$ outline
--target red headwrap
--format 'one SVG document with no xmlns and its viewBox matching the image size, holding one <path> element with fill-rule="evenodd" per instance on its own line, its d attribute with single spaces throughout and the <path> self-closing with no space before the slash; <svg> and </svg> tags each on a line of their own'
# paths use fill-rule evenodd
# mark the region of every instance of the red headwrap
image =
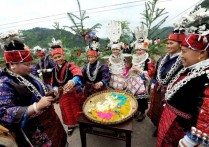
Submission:
<svg viewBox="0 0 209 147">
<path fill-rule="evenodd" d="M 184 40 L 182 41 L 181 45 L 189 48 L 193 50 L 204 50 L 209 51 L 209 43 L 208 41 L 207 43 L 202 40 L 204 40 L 204 37 L 206 37 L 205 39 L 207 39 L 209 41 L 209 37 L 203 36 L 200 36 L 196 34 L 188 34 Z"/>
<path fill-rule="evenodd" d="M 29 50 L 14 50 L 12 51 L 4 51 L 4 56 L 6 63 L 16 63 L 25 62 L 32 61 L 33 59 Z"/>
<path fill-rule="evenodd" d="M 185 36 L 185 34 L 175 33 L 170 33 L 167 39 L 168 40 L 172 40 L 178 42 L 182 42 L 184 40 Z"/>
<path fill-rule="evenodd" d="M 52 58 L 55 54 L 59 54 L 63 55 L 64 53 L 64 52 L 62 48 L 56 48 L 51 51 L 51 54 Z"/>
<path fill-rule="evenodd" d="M 93 56 L 97 57 L 98 55 L 97 51 L 93 50 L 89 50 L 87 53 L 87 56 Z"/>
<path fill-rule="evenodd" d="M 42 57 L 45 56 L 45 52 L 43 51 L 37 51 L 36 54 L 38 57 Z"/>
</svg>

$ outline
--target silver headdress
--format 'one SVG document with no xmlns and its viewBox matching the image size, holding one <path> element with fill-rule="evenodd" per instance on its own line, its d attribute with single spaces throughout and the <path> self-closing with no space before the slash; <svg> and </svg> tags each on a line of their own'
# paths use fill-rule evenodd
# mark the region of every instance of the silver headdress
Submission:
<svg viewBox="0 0 209 147">
<path fill-rule="evenodd" d="M 34 52 L 42 51 L 42 48 L 39 46 L 35 46 L 33 49 Z"/>
<path fill-rule="evenodd" d="M 185 15 L 181 18 L 175 23 L 174 24 L 175 29 L 180 29 L 178 30 L 182 29 L 182 27 L 186 28 L 187 33 L 193 33 L 198 31 L 198 34 L 202 34 L 207 35 L 205 33 L 209 34 L 207 33 L 209 32 L 204 29 L 206 29 L 205 25 L 200 25 L 202 22 L 202 19 L 206 17 L 209 17 L 209 11 L 205 8 L 198 7 L 197 9 L 192 12 L 190 12 L 190 14 Z M 193 26 L 193 25 L 197 20 L 199 24 L 199 25 L 200 26 Z"/>
<path fill-rule="evenodd" d="M 122 33 L 122 27 L 120 22 L 116 21 L 112 21 L 108 24 L 107 29 L 107 33 L 109 40 L 110 38 L 110 44 L 108 45 L 111 45 L 111 49 L 114 48 L 120 49 L 120 48 L 122 44 L 120 43 L 119 42 L 120 37 Z"/>
<path fill-rule="evenodd" d="M 51 46 L 55 46 L 58 45 L 62 47 L 62 43 L 61 40 L 55 40 L 55 38 L 52 38 L 52 42 L 50 43 L 49 44 L 50 48 Z"/>
<path fill-rule="evenodd" d="M 47 50 L 44 48 L 39 47 L 41 46 L 35 46 L 33 49 L 34 53 L 40 52 L 41 51 L 45 52 Z"/>
<path fill-rule="evenodd" d="M 100 43 L 96 41 L 92 41 L 90 44 L 90 49 L 95 50 L 99 50 L 100 47 Z"/>
<path fill-rule="evenodd" d="M 135 49 L 143 49 L 148 50 L 149 40 L 147 39 L 148 35 L 148 31 L 147 27 L 142 24 L 144 23 L 141 23 L 141 26 L 136 27 L 134 31 L 135 36 L 136 40 L 135 42 L 131 43 L 132 48 L 134 45 L 135 47 Z"/>
<path fill-rule="evenodd" d="M 3 49 L 4 49 L 4 46 L 7 45 L 12 42 L 15 47 L 13 40 L 17 40 L 21 42 L 23 41 L 23 38 L 21 38 L 22 34 L 22 32 L 18 30 L 14 30 L 16 31 L 11 31 L 4 33 L 0 34 L 0 48 Z"/>
<path fill-rule="evenodd" d="M 135 28 L 134 32 L 135 36 L 135 37 L 138 41 L 139 43 L 145 41 L 143 40 L 147 40 L 148 34 L 148 28 L 147 30 L 146 26 L 143 25 L 143 22 L 139 28 L 139 26 Z"/>
<path fill-rule="evenodd" d="M 100 43 L 98 41 L 100 40 L 94 40 L 94 39 L 88 44 L 90 45 L 86 46 L 85 50 L 86 52 L 90 50 L 94 50 L 99 51 L 100 47 Z"/>
</svg>

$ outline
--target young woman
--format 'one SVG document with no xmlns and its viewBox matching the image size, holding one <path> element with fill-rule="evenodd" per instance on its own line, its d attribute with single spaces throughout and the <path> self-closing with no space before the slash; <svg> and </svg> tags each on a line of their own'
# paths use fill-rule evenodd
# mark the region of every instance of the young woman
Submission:
<svg viewBox="0 0 209 147">
<path fill-rule="evenodd" d="M 149 89 L 150 79 L 154 77 L 153 76 L 155 71 L 155 66 L 154 62 L 149 56 L 147 52 L 148 50 L 148 43 L 146 42 L 142 42 L 140 43 L 136 43 L 135 48 L 135 52 L 136 52 L 133 56 L 132 63 L 132 67 L 130 71 L 129 72 L 129 77 L 127 82 L 128 84 L 127 88 L 136 98 L 138 102 L 138 113 L 136 117 L 138 121 L 142 121 L 145 117 L 145 111 L 148 107 L 148 103 L 147 99 L 149 95 Z"/>
<path fill-rule="evenodd" d="M 109 86 L 114 89 L 119 90 L 124 90 L 127 86 L 126 81 L 127 77 L 125 76 L 124 75 L 126 71 L 125 70 L 125 59 L 121 53 L 121 46 L 118 44 L 113 44 L 111 47 L 112 53 L 109 58 L 108 61 L 108 65 L 110 73 L 110 77 Z"/>
<path fill-rule="evenodd" d="M 151 98 L 151 103 L 148 115 L 155 126 L 157 127 L 159 122 L 160 118 L 163 108 L 164 95 L 166 90 L 167 86 L 168 83 L 175 74 L 182 68 L 182 64 L 180 56 L 180 45 L 182 40 L 184 39 L 185 35 L 182 33 L 172 32 L 168 37 L 166 45 L 167 53 L 167 54 L 159 59 L 156 66 L 156 72 L 154 78 L 156 81 L 154 88 L 155 89 L 150 91 L 152 91 Z M 156 137 L 157 131 L 157 129 L 152 135 Z"/>
<path fill-rule="evenodd" d="M 20 40 L 15 32 L 12 36 L 10 32 L 6 37 L 1 38 L 1 42 L 5 42 L 4 47 L 6 51 L 4 52 L 4 56 L 6 63 L 6 68 L 1 71 L 0 82 L 0 113 L 1 111 L 0 119 L 0 123 L 7 128 L 13 133 L 15 134 L 17 144 L 22 147 L 25 146 L 65 146 L 67 142 L 67 136 L 61 123 L 54 109 L 53 104 L 55 100 L 52 96 L 46 96 L 48 92 L 48 88 L 44 84 L 41 79 L 31 74 L 32 68 L 32 57 L 29 50 L 25 50 L 25 47 L 21 40 Z"/>
</svg>

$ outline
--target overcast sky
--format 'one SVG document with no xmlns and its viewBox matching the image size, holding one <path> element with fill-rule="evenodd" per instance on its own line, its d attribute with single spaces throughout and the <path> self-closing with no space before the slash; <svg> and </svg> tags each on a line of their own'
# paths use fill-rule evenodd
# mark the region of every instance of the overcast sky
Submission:
<svg viewBox="0 0 209 147">
<path fill-rule="evenodd" d="M 68 12 L 72 12 L 77 15 L 78 7 L 77 0 L 0 0 L 0 6 L 1 4 L 0 13 L 0 33 L 10 30 L 19 29 L 30 29 L 36 27 L 53 28 L 52 26 L 55 22 L 59 22 L 61 27 L 62 26 L 66 25 L 71 26 L 72 24 L 68 17 L 66 13 Z M 87 11 L 87 14 L 90 18 L 85 21 L 84 23 L 87 28 L 97 23 L 102 23 L 102 28 L 98 30 L 97 36 L 101 37 L 107 37 L 106 30 L 107 24 L 112 20 L 124 21 L 128 21 L 132 30 L 139 25 L 142 18 L 141 14 L 145 9 L 145 0 L 80 0 L 81 8 Z M 165 8 L 165 12 L 168 12 L 169 17 L 163 26 L 172 26 L 172 24 L 180 18 L 183 14 L 188 13 L 193 9 L 195 4 L 201 0 L 159 0 L 157 7 L 161 8 Z"/>
</svg>

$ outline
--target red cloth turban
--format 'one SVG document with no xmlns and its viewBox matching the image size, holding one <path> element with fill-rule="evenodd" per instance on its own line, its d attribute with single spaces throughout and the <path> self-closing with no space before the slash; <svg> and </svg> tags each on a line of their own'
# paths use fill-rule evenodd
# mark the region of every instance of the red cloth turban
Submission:
<svg viewBox="0 0 209 147">
<path fill-rule="evenodd" d="M 93 56 L 97 57 L 98 56 L 98 52 L 94 50 L 90 50 L 87 52 L 87 56 Z"/>
<path fill-rule="evenodd" d="M 188 34 L 184 40 L 183 40 L 181 45 L 189 48 L 193 50 L 202 50 L 209 51 L 209 37 L 204 36 L 200 36 L 196 34 Z"/>
<path fill-rule="evenodd" d="M 61 48 L 54 48 L 51 52 L 51 54 L 52 58 L 55 54 L 59 54 L 63 55 L 64 53 L 63 49 Z"/>
<path fill-rule="evenodd" d="M 25 62 L 32 61 L 33 59 L 29 50 L 14 50 L 12 51 L 4 51 L 4 56 L 6 63 L 16 63 Z"/>
<path fill-rule="evenodd" d="M 185 34 L 175 33 L 170 33 L 167 39 L 168 40 L 172 40 L 178 42 L 182 42 L 184 40 L 185 36 Z"/>
</svg>

